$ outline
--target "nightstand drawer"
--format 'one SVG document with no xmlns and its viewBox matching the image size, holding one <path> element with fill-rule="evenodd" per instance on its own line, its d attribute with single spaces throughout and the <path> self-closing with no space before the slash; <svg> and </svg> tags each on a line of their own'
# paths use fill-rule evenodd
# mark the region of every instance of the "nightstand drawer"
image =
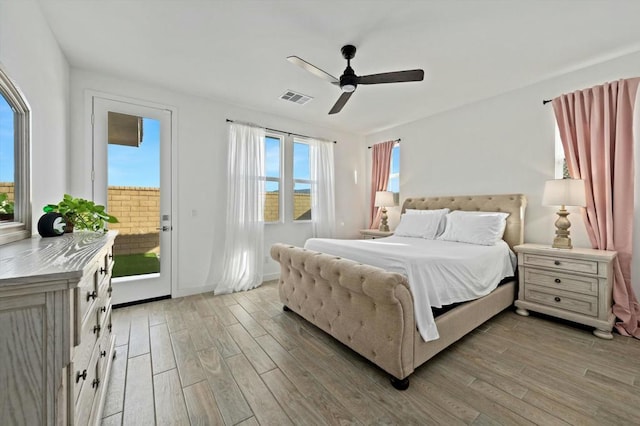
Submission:
<svg viewBox="0 0 640 426">
<path fill-rule="evenodd" d="M 562 258 L 564 257 L 546 256 L 524 253 L 524 264 L 528 266 L 538 266 L 563 271 L 585 273 L 597 275 L 598 273 L 598 262 L 589 260 Z"/>
<path fill-rule="evenodd" d="M 597 297 L 568 292 L 559 290 L 557 291 L 543 286 L 531 285 L 525 285 L 525 300 L 541 304 L 558 308 L 563 310 L 570 311 L 595 317 L 598 315 Z"/>
<path fill-rule="evenodd" d="M 554 289 L 558 289 L 578 293 L 596 296 L 598 293 L 598 279 L 594 277 L 567 274 L 559 272 L 548 270 L 532 268 L 526 268 L 524 272 L 524 277 L 525 283 L 539 285 Z"/>
</svg>

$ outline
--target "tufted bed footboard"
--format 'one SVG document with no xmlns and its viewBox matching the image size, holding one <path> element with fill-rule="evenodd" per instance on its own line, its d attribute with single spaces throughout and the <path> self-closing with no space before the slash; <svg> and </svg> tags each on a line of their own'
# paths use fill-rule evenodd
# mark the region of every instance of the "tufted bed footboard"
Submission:
<svg viewBox="0 0 640 426">
<path fill-rule="evenodd" d="M 405 276 L 333 256 L 283 244 L 276 244 L 271 247 L 271 257 L 282 265 L 279 283 L 279 296 L 284 305 L 392 375 L 394 386 L 401 388 L 409 385 L 406 377 L 414 371 L 414 344 L 416 329 L 414 316 L 413 299 Z"/>
</svg>

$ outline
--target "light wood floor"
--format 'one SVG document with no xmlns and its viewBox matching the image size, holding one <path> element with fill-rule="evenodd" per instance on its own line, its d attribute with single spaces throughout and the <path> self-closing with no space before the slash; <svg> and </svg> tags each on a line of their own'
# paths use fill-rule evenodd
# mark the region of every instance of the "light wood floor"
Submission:
<svg viewBox="0 0 640 426">
<path fill-rule="evenodd" d="M 271 282 L 249 292 L 223 296 L 201 295 L 162 301 L 115 310 L 113 314 L 117 351 L 104 412 L 103 425 L 183 425 L 388 424 L 474 424 L 613 425 L 640 424 L 640 341 L 616 335 L 612 341 L 598 339 L 585 329 L 534 316 L 523 318 L 508 309 L 421 367 L 412 375 L 410 389 L 401 393 L 390 386 L 387 375 L 294 314 L 284 313 L 278 299 L 275 283 Z"/>
</svg>

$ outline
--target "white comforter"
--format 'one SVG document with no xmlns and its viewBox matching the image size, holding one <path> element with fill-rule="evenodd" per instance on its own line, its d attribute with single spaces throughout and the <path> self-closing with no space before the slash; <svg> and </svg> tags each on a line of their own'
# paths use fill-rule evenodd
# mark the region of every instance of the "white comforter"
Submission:
<svg viewBox="0 0 640 426">
<path fill-rule="evenodd" d="M 476 299 L 493 291 L 502 279 L 514 275 L 515 257 L 505 242 L 501 241 L 494 246 L 485 246 L 437 240 L 391 236 L 386 238 L 365 240 L 309 239 L 305 244 L 305 248 L 338 256 L 361 263 L 376 266 L 388 271 L 400 273 L 407 277 L 414 299 L 417 327 L 424 341 L 436 340 L 439 336 L 431 308 Z"/>
</svg>

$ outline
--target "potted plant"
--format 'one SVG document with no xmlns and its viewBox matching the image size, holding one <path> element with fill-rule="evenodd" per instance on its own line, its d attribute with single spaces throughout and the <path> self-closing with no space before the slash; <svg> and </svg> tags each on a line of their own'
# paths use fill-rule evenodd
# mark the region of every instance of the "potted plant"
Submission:
<svg viewBox="0 0 640 426">
<path fill-rule="evenodd" d="M 14 221 L 14 202 L 8 199 L 8 193 L 0 193 L 0 221 Z"/>
<path fill-rule="evenodd" d="M 46 212 L 58 212 L 64 217 L 67 224 L 65 228 L 65 232 L 72 232 L 74 228 L 78 230 L 101 231 L 106 232 L 106 223 L 118 223 L 117 218 L 107 213 L 104 206 L 96 204 L 92 201 L 80 198 L 75 198 L 68 194 L 64 194 L 63 198 L 59 203 L 46 205 L 43 209 Z"/>
</svg>

